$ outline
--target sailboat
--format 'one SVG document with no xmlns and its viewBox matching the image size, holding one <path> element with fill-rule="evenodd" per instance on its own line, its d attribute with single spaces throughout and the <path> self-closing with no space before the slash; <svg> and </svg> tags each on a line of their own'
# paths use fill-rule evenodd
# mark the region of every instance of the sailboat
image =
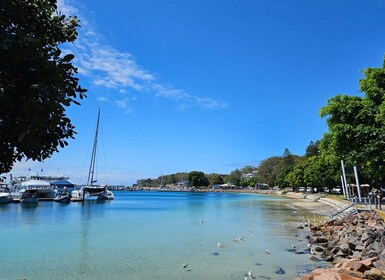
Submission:
<svg viewBox="0 0 385 280">
<path fill-rule="evenodd" d="M 98 181 L 94 179 L 95 168 L 96 160 L 96 156 L 98 136 L 99 126 L 100 114 L 100 110 L 99 108 L 96 128 L 90 166 L 87 182 L 87 185 L 82 187 L 80 190 L 75 190 L 71 192 L 71 196 L 73 200 L 111 200 L 115 198 L 113 192 L 107 189 L 107 186 L 103 185 L 104 186 L 98 185 L 93 185 Z"/>
</svg>

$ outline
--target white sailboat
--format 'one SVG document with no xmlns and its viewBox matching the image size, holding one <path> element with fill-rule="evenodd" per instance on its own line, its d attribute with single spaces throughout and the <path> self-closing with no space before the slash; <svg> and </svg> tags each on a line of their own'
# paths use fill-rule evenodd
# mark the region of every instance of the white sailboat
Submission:
<svg viewBox="0 0 385 280">
<path fill-rule="evenodd" d="M 80 190 L 75 190 L 71 192 L 71 196 L 73 200 L 111 200 L 115 198 L 113 192 L 107 189 L 107 186 L 95 185 L 93 184 L 97 182 L 97 180 L 94 180 L 95 167 L 96 161 L 96 156 L 98 136 L 99 127 L 100 113 L 100 108 L 98 113 L 96 129 L 93 147 L 90 166 L 87 183 L 87 185 L 80 188 Z"/>
</svg>

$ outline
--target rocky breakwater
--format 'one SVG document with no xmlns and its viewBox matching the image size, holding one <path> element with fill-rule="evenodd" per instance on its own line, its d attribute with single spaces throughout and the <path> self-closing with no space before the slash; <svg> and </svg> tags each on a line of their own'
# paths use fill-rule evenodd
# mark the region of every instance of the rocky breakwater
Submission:
<svg viewBox="0 0 385 280">
<path fill-rule="evenodd" d="M 383 219 L 374 212 L 370 211 L 365 211 L 347 215 L 341 218 L 336 219 L 319 226 L 311 226 L 313 237 L 308 236 L 312 258 L 317 259 L 323 259 L 332 263 L 332 267 L 327 269 L 317 269 L 300 279 L 305 280 L 339 279 L 344 280 L 369 279 L 385 279 L 385 224 Z"/>
</svg>

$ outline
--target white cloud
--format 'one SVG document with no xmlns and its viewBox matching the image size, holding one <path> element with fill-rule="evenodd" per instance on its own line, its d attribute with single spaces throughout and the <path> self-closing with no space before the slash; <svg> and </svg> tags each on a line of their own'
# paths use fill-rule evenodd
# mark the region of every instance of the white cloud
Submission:
<svg viewBox="0 0 385 280">
<path fill-rule="evenodd" d="M 104 87 L 114 89 L 120 93 L 126 93 L 129 88 L 139 92 L 153 93 L 157 97 L 165 98 L 177 102 L 179 110 L 193 107 L 197 107 L 206 109 L 221 108 L 225 108 L 227 104 L 220 101 L 204 97 L 199 97 L 191 94 L 182 89 L 175 88 L 166 86 L 159 82 L 151 72 L 139 66 L 132 55 L 127 52 L 121 52 L 104 41 L 102 37 L 90 27 L 87 21 L 76 7 L 69 5 L 66 0 L 58 0 L 58 9 L 66 15 L 77 15 L 81 20 L 82 27 L 79 31 L 80 33 L 75 44 L 69 46 L 75 55 L 75 63 L 78 68 L 79 74 L 89 77 L 92 83 L 96 86 Z M 123 108 L 127 105 L 126 101 L 118 100 L 114 102 L 116 106 Z"/>
<path fill-rule="evenodd" d="M 176 100 L 186 99 L 190 99 L 191 97 L 190 95 L 183 90 L 179 89 L 172 88 L 166 87 L 162 85 L 158 84 L 154 84 L 153 87 L 157 95 L 155 96 L 168 98 Z"/>
<path fill-rule="evenodd" d="M 98 97 L 97 100 L 101 102 L 109 102 L 109 99 L 107 97 L 101 96 L 103 97 Z"/>
<path fill-rule="evenodd" d="M 67 0 L 58 0 L 57 2 L 58 10 L 64 14 L 64 15 L 68 16 L 72 16 L 77 15 L 79 14 L 79 10 L 75 7 L 67 4 L 66 1 Z"/>
<path fill-rule="evenodd" d="M 115 103 L 118 107 L 123 108 L 127 108 L 128 99 L 126 98 L 121 100 L 116 100 Z"/>
<path fill-rule="evenodd" d="M 225 108 L 229 105 L 227 103 L 221 102 L 220 101 L 209 98 L 203 98 L 195 97 L 196 102 L 200 107 L 208 109 L 217 108 Z"/>
</svg>

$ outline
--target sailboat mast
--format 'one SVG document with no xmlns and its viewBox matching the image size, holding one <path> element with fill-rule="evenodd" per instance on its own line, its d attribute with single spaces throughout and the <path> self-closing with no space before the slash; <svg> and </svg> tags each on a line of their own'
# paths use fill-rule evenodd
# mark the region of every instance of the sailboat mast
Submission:
<svg viewBox="0 0 385 280">
<path fill-rule="evenodd" d="M 100 110 L 99 108 L 97 120 L 96 129 L 93 147 L 90 166 L 88 177 L 87 184 L 92 186 L 94 182 L 94 173 L 96 161 L 96 154 L 97 144 L 99 125 L 100 114 Z"/>
</svg>

